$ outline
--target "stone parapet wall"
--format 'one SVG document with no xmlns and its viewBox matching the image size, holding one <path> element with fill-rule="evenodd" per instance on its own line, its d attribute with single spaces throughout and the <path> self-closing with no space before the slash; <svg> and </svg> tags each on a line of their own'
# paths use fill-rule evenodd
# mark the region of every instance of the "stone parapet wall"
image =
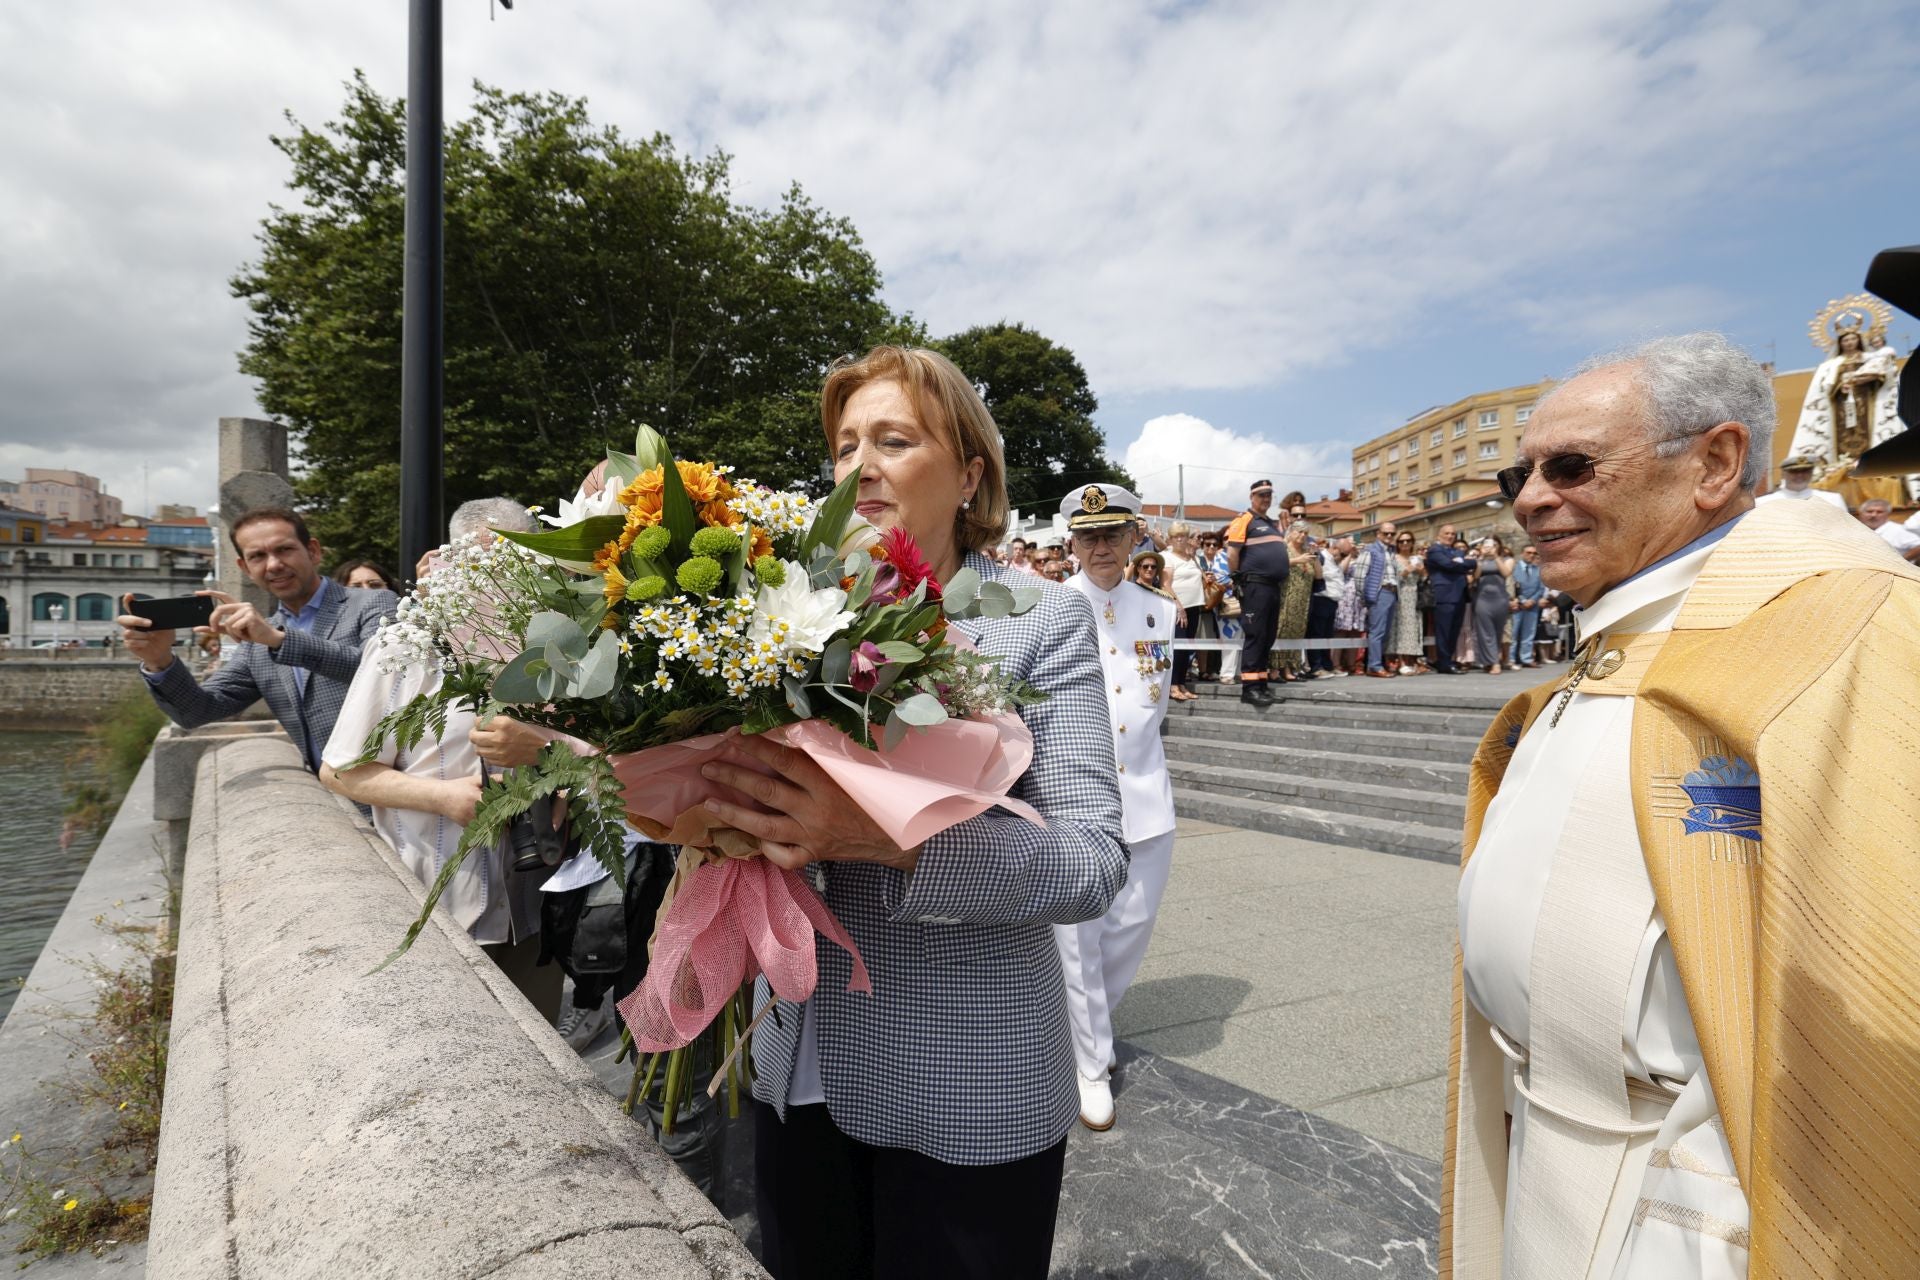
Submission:
<svg viewBox="0 0 1920 1280">
<path fill-rule="evenodd" d="M 143 686 L 135 661 L 123 655 L 113 659 L 77 657 L 42 658 L 14 657 L 0 662 L 0 729 L 40 728 L 67 729 L 96 719 L 129 691 Z"/>
<path fill-rule="evenodd" d="M 242 737 L 203 754 L 197 768 L 183 898 L 175 1011 L 147 1274 L 151 1277 L 568 1277 L 755 1277 L 764 1275 L 722 1217 L 610 1097 L 588 1069 L 444 912 L 433 919 L 406 957 L 373 974 L 418 910 L 423 890 L 369 829 L 304 771 L 291 743 L 267 735 Z"/>
</svg>

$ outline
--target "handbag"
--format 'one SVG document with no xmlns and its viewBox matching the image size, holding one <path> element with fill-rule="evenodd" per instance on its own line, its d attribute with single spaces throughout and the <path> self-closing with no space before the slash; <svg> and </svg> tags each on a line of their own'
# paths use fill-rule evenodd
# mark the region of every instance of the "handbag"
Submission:
<svg viewBox="0 0 1920 1280">
<path fill-rule="evenodd" d="M 1241 616 L 1242 610 L 1238 597 L 1234 595 L 1226 595 L 1215 611 L 1217 616 L 1224 618 L 1237 618 Z"/>
<path fill-rule="evenodd" d="M 1210 611 L 1218 611 L 1227 593 L 1227 585 L 1210 574 L 1205 578 L 1204 589 L 1204 607 Z"/>
</svg>

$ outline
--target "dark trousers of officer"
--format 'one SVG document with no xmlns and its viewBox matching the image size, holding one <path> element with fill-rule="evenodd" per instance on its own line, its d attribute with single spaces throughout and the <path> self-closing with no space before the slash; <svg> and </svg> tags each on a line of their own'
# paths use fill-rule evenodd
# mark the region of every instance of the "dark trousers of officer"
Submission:
<svg viewBox="0 0 1920 1280">
<path fill-rule="evenodd" d="M 1448 672 L 1453 670 L 1455 665 L 1454 659 L 1465 611 L 1465 601 L 1437 602 L 1434 607 L 1435 667 L 1438 672 Z"/>
<path fill-rule="evenodd" d="M 1282 584 L 1278 579 L 1261 575 L 1241 575 L 1237 580 L 1242 606 L 1243 636 L 1240 679 L 1244 683 L 1268 681 L 1273 649 L 1277 633 L 1278 615 Z"/>
<path fill-rule="evenodd" d="M 1305 637 L 1310 640 L 1327 640 L 1333 637 L 1338 605 L 1336 601 L 1317 592 L 1310 599 L 1308 620 Z M 1307 650 L 1307 659 L 1310 670 L 1331 671 L 1333 667 L 1331 651 L 1324 648 Z"/>
</svg>

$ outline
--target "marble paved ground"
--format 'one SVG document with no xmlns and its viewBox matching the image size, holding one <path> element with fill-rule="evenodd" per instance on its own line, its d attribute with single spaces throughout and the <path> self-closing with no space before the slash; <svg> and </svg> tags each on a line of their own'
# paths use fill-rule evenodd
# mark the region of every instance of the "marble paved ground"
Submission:
<svg viewBox="0 0 1920 1280">
<path fill-rule="evenodd" d="M 1114 1020 L 1118 1037 L 1162 1057 L 1435 1160 L 1441 1148 L 1457 870 L 1450 865 L 1184 821 L 1175 844 L 1173 871 L 1148 956 Z"/>
<path fill-rule="evenodd" d="M 1455 871 L 1439 864 L 1184 821 L 1175 844 L 1174 869 L 1149 956 L 1115 1020 L 1121 1038 L 1117 1126 L 1105 1135 L 1075 1128 L 1070 1144 L 1052 1268 L 1055 1280 L 1184 1280 L 1202 1277 L 1414 1277 L 1434 1274 Z M 751 1203 L 750 1145 L 737 1125 L 727 1136 L 718 1199 L 749 1245 L 757 1238 Z M 627 1073 L 613 1064 L 610 1035 L 587 1054 L 611 1087 L 624 1092 Z"/>
</svg>

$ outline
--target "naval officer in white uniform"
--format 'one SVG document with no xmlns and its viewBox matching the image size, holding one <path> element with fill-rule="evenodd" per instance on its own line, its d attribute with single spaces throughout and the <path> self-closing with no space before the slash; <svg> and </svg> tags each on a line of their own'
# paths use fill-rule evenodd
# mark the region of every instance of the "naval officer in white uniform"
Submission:
<svg viewBox="0 0 1920 1280">
<path fill-rule="evenodd" d="M 1181 612 L 1177 602 L 1125 580 L 1124 573 L 1141 503 L 1136 496 L 1114 485 L 1091 485 L 1070 495 L 1060 505 L 1082 570 L 1065 584 L 1087 596 L 1093 606 L 1110 710 L 1123 812 L 1123 834 L 1131 850 L 1130 875 L 1104 917 L 1075 925 L 1054 926 L 1063 964 L 1076 1061 L 1083 1124 L 1096 1131 L 1112 1128 L 1116 1113 L 1108 1076 L 1114 1065 L 1112 1014 L 1141 966 L 1169 875 L 1175 823 L 1172 789 L 1159 731 L 1167 709 L 1175 623 Z"/>
<path fill-rule="evenodd" d="M 1782 478 L 1781 486 L 1756 499 L 1756 505 L 1788 500 L 1811 501 L 1825 501 L 1843 511 L 1847 510 L 1846 500 L 1840 493 L 1812 487 L 1812 478 L 1818 460 L 1810 455 L 1795 455 L 1782 462 L 1780 467 Z"/>
</svg>

